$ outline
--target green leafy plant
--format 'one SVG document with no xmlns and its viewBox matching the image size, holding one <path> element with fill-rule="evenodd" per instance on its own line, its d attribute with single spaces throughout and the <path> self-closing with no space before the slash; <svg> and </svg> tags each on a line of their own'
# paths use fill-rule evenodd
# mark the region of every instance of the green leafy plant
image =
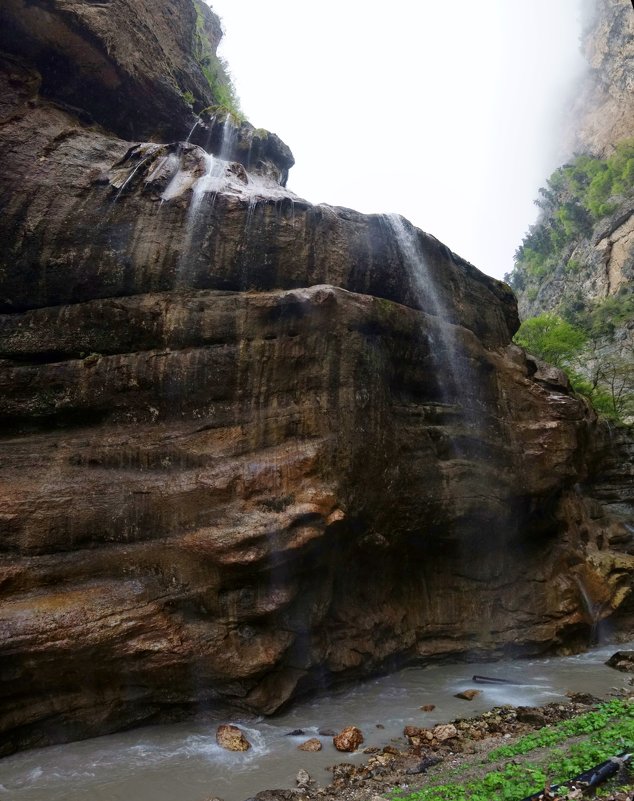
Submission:
<svg viewBox="0 0 634 801">
<path fill-rule="evenodd" d="M 527 319 L 521 325 L 514 338 L 515 342 L 523 347 L 532 354 L 548 362 L 560 367 L 566 367 L 579 352 L 587 338 L 585 332 L 553 313 L 546 313 Z"/>
<path fill-rule="evenodd" d="M 240 103 L 232 82 L 226 61 L 216 55 L 205 29 L 205 11 L 202 0 L 194 0 L 194 6 L 196 10 L 196 21 L 193 48 L 193 53 L 210 88 L 216 105 L 231 114 L 238 122 L 242 122 L 245 118 L 240 108 Z"/>
<path fill-rule="evenodd" d="M 518 801 L 551 784 L 560 784 L 624 750 L 630 749 L 634 743 L 634 703 L 616 700 L 601 705 L 598 709 L 541 729 L 522 738 L 514 744 L 495 749 L 486 758 L 489 763 L 502 761 L 502 763 L 484 774 L 481 778 L 463 782 L 447 782 L 412 792 L 394 791 L 390 797 L 393 801 Z M 516 758 L 531 754 L 530 762 L 521 762 Z M 546 748 L 550 749 L 536 756 L 535 751 Z M 553 749 L 554 744 L 563 746 Z"/>
</svg>

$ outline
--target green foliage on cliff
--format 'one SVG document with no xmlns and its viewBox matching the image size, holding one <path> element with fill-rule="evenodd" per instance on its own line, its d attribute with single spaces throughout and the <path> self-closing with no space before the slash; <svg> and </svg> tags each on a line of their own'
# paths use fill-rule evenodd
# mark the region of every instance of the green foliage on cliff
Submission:
<svg viewBox="0 0 634 801">
<path fill-rule="evenodd" d="M 556 170 L 549 178 L 546 187 L 540 188 L 537 203 L 541 210 L 540 219 L 529 230 L 515 254 L 515 265 L 513 271 L 505 276 L 505 280 L 517 291 L 523 291 L 532 279 L 539 279 L 551 273 L 560 263 L 567 272 L 577 272 L 581 265 L 573 260 L 569 260 L 570 254 L 569 246 L 585 234 L 590 234 L 594 225 L 615 210 L 620 199 L 634 190 L 634 139 L 628 139 L 618 144 L 613 155 L 604 160 L 585 155 L 578 156 L 570 163 Z"/>
<path fill-rule="evenodd" d="M 553 313 L 546 313 L 527 320 L 523 322 L 514 338 L 515 342 L 526 349 L 530 353 L 550 363 L 562 368 L 568 367 L 585 343 L 587 338 L 585 333 Z"/>
<path fill-rule="evenodd" d="M 550 312 L 524 320 L 513 340 L 533 355 L 559 367 L 565 371 L 575 391 L 589 398 L 596 410 L 605 416 L 616 421 L 622 421 L 634 415 L 634 352 L 606 351 L 605 340 L 619 319 L 630 319 L 634 309 L 634 295 L 628 294 L 606 299 L 590 311 L 584 311 L 576 316 L 574 323 Z"/>
<path fill-rule="evenodd" d="M 196 12 L 196 24 L 194 41 L 193 45 L 194 55 L 211 89 L 216 105 L 229 113 L 239 121 L 245 120 L 240 108 L 240 103 L 231 79 L 227 63 L 221 58 L 217 56 L 209 40 L 205 27 L 205 11 L 202 0 L 194 0 L 194 5 Z"/>
</svg>

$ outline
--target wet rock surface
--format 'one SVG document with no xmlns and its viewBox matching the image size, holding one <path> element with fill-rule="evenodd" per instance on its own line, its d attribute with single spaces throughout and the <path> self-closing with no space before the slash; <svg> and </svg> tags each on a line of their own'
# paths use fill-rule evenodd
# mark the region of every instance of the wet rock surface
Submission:
<svg viewBox="0 0 634 801">
<path fill-rule="evenodd" d="M 613 654 L 606 663 L 607 665 L 616 669 L 617 670 L 624 672 L 634 673 L 634 651 L 620 651 Z"/>
<path fill-rule="evenodd" d="M 317 738 L 310 738 L 310 739 L 298 746 L 298 750 L 309 752 L 317 752 L 322 750 L 322 745 L 321 741 Z"/>
<path fill-rule="evenodd" d="M 235 752 L 243 752 L 249 750 L 251 746 L 244 734 L 238 727 L 230 724 L 221 724 L 218 728 L 216 734 L 216 742 L 224 749 Z"/>
<path fill-rule="evenodd" d="M 3 554 L 0 579 L 0 752 L 99 734 L 177 716 L 199 707 L 227 702 L 271 714 L 296 694 L 414 660 L 473 655 L 473 643 L 490 656 L 587 643 L 589 627 L 580 581 L 605 615 L 627 603 L 632 565 L 623 527 L 609 512 L 610 488 L 594 498 L 598 440 L 607 454 L 608 434 L 582 399 L 509 342 L 518 322 L 515 301 L 507 286 L 485 276 L 432 237 L 403 224 L 426 264 L 429 280 L 421 283 L 386 217 L 309 204 L 282 188 L 289 155 L 280 143 L 248 128 L 257 164 L 223 161 L 219 175 L 200 144 L 165 138 L 164 120 L 142 104 L 156 142 L 122 140 L 118 119 L 80 113 L 51 89 L 31 37 L 25 50 L 2 55 L 0 107 L 0 306 L 0 520 Z M 103 16 L 94 4 L 68 4 L 73 21 Z M 165 106 L 183 139 L 180 102 L 166 89 Z M 147 13 L 160 15 L 185 5 L 160 0 Z M 122 55 L 102 77 L 129 69 Z M 15 14 L 27 6 L 13 0 L 1 12 Z M 379 773 L 392 754 L 375 755 Z M 81 45 L 73 57 L 93 59 Z M 127 52 L 127 32 L 115 49 Z M 242 147 L 239 131 L 230 156 Z"/>
<path fill-rule="evenodd" d="M 354 726 L 348 726 L 341 731 L 340 733 L 333 737 L 333 744 L 338 751 L 349 752 L 353 752 L 357 750 L 364 741 L 363 735 L 360 729 Z"/>
</svg>

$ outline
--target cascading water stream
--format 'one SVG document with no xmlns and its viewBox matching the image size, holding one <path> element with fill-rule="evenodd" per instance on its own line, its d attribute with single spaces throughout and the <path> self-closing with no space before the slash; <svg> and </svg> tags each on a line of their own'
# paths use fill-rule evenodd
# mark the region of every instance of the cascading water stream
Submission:
<svg viewBox="0 0 634 801">
<path fill-rule="evenodd" d="M 457 325 L 451 323 L 451 310 L 438 287 L 420 243 L 419 232 L 399 215 L 391 214 L 383 216 L 394 237 L 404 265 L 408 271 L 421 308 L 436 319 L 434 330 L 428 332 L 432 357 L 436 363 L 436 372 L 440 378 L 439 387 L 441 403 L 454 408 L 466 426 L 477 429 L 478 419 L 473 410 L 474 391 L 477 379 L 471 366 L 463 344 L 459 339 Z"/>
<path fill-rule="evenodd" d="M 201 125 L 201 118 L 197 117 L 195 122 L 188 134 L 187 138 L 186 138 L 185 142 L 187 145 L 190 141 L 191 137 L 198 126 L 200 123 Z"/>
<path fill-rule="evenodd" d="M 575 581 L 578 587 L 583 606 L 590 624 L 590 637 L 589 646 L 598 646 L 601 642 L 603 633 L 601 630 L 603 604 L 597 603 L 593 600 L 589 591 L 580 575 L 575 575 Z"/>
</svg>

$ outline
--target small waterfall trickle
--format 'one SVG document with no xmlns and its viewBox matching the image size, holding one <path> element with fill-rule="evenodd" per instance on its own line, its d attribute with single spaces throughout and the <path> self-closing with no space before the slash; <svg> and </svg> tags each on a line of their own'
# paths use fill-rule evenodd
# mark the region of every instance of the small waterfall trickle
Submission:
<svg viewBox="0 0 634 801">
<path fill-rule="evenodd" d="M 205 152 L 204 157 L 205 171 L 194 184 L 192 188 L 192 196 L 187 215 L 188 221 L 188 227 L 194 225 L 204 196 L 207 193 L 214 190 L 217 186 L 216 174 L 217 170 L 217 158 Z"/>
<path fill-rule="evenodd" d="M 186 139 L 185 142 L 187 144 L 189 143 L 192 136 L 197 127 L 201 124 L 202 120 L 198 117 L 197 117 L 195 122 L 188 134 Z"/>
<path fill-rule="evenodd" d="M 139 170 L 149 159 L 150 155 L 145 155 L 144 157 L 140 158 L 138 163 L 131 171 L 116 193 L 113 199 L 112 203 L 116 204 L 120 197 L 123 192 L 133 179 Z"/>
<path fill-rule="evenodd" d="M 590 636 L 589 645 L 594 646 L 599 645 L 602 639 L 603 632 L 602 629 L 602 618 L 603 604 L 595 602 L 581 576 L 577 574 L 574 581 L 577 585 L 584 610 L 590 626 Z"/>
</svg>

